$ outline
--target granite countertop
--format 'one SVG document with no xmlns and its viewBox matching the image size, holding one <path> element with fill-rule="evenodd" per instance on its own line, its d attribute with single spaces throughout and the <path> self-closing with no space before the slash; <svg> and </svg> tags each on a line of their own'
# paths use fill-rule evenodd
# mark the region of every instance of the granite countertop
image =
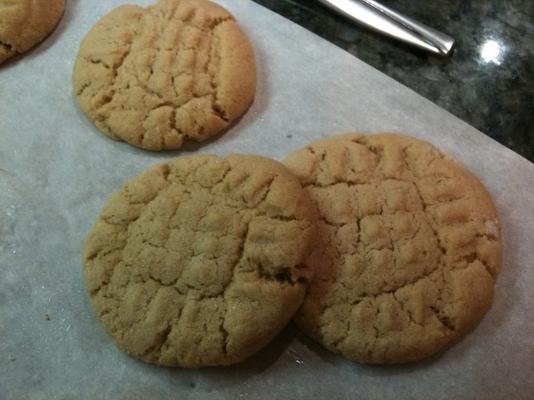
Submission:
<svg viewBox="0 0 534 400">
<path fill-rule="evenodd" d="M 451 59 L 442 59 L 421 52 L 357 26 L 330 11 L 314 0 L 253 0 L 282 15 L 348 51 L 362 60 L 407 86 L 528 159 L 534 161 L 534 0 L 439 0 L 431 2 L 422 2 L 411 0 L 380 0 L 385 4 L 417 20 L 454 36 L 457 41 L 457 47 Z"/>
</svg>

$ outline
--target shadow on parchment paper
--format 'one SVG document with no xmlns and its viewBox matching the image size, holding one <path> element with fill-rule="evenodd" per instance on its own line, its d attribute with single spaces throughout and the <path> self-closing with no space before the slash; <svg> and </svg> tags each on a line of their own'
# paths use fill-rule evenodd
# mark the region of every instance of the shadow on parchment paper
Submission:
<svg viewBox="0 0 534 400">
<path fill-rule="evenodd" d="M 38 57 L 42 53 L 46 51 L 56 43 L 58 39 L 63 33 L 71 22 L 71 17 L 74 13 L 73 11 L 79 2 L 81 0 L 66 0 L 65 9 L 64 13 L 52 31 L 40 42 L 26 52 L 16 55 L 7 60 L 0 66 L 0 70 L 4 68 L 6 69 L 15 67 L 21 59 Z"/>
<path fill-rule="evenodd" d="M 341 356 L 326 349 L 311 338 L 295 327 L 295 330 L 297 330 L 296 338 L 300 343 L 304 344 L 307 349 L 318 357 L 324 362 L 329 364 L 333 366 L 339 365 L 339 361 L 346 361 L 350 363 L 350 361 L 346 360 Z"/>
</svg>

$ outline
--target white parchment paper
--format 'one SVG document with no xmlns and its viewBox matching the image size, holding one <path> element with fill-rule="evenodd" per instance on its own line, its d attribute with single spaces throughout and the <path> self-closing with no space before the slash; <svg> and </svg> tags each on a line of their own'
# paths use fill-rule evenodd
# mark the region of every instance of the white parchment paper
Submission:
<svg viewBox="0 0 534 400">
<path fill-rule="evenodd" d="M 123 0 L 68 0 L 68 9 L 56 32 L 27 56 L 0 68 L 0 399 L 271 399 L 478 399 L 534 399 L 534 165 L 403 86 L 327 42 L 248 0 L 218 0 L 235 14 L 255 46 L 259 72 L 258 93 L 253 108 L 228 134 L 195 150 L 160 154 L 145 152 L 106 138 L 79 111 L 71 93 L 70 76 L 80 40 L 97 20 Z M 92 314 L 83 282 L 80 256 L 83 240 L 107 197 L 126 181 L 151 165 L 193 151 L 224 155 L 234 152 L 255 153 L 279 159 L 311 140 L 340 131 L 402 131 L 430 141 L 459 160 L 480 177 L 494 197 L 503 224 L 505 256 L 493 306 L 476 330 L 443 354 L 420 364 L 384 368 L 361 366 L 324 351 L 290 327 L 260 354 L 235 367 L 194 371 L 159 368 L 135 361 L 116 349 Z M 144 6 L 148 0 L 133 1 Z"/>
</svg>

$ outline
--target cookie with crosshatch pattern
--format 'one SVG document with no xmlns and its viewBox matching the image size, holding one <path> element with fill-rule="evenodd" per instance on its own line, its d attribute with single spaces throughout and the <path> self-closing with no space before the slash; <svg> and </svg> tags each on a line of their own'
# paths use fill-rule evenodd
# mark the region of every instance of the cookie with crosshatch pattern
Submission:
<svg viewBox="0 0 534 400">
<path fill-rule="evenodd" d="M 232 15 L 221 6 L 206 0 L 162 0 L 147 8 L 126 4 L 115 9 L 101 19 L 82 41 L 73 72 L 73 87 L 79 106 L 98 129 L 111 138 L 127 142 L 132 145 L 153 151 L 179 149 L 188 141 L 204 141 L 223 131 L 245 112 L 253 100 L 256 86 L 256 71 L 252 46 Z"/>
<path fill-rule="evenodd" d="M 297 179 L 279 162 L 256 156 L 234 155 L 223 159 L 213 156 L 182 157 L 152 168 L 132 180 L 110 198 L 86 240 L 83 257 L 85 279 L 95 313 L 118 347 L 131 355 L 144 361 L 166 366 L 196 367 L 232 364 L 243 360 L 268 343 L 291 319 L 302 302 L 312 272 L 305 260 L 315 233 L 316 211 Z"/>
<path fill-rule="evenodd" d="M 53 31 L 64 13 L 65 5 L 65 0 L 0 0 L 0 63 L 18 54 L 21 54 L 31 49 Z"/>
<path fill-rule="evenodd" d="M 319 209 L 319 244 L 308 259 L 316 274 L 303 305 L 296 317 L 296 323 L 310 336 L 327 348 L 357 362 L 377 364 L 400 363 L 418 360 L 440 351 L 473 328 L 491 306 L 495 281 L 501 267 L 501 245 L 499 220 L 490 196 L 476 177 L 430 144 L 408 136 L 391 134 L 347 134 L 316 141 L 290 155 L 284 163 L 299 179 Z"/>
</svg>

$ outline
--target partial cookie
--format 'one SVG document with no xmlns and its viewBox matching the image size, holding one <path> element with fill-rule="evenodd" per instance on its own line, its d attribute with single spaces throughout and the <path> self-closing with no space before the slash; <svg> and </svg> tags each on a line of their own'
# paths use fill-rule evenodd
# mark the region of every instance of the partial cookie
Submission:
<svg viewBox="0 0 534 400">
<path fill-rule="evenodd" d="M 118 7 L 100 20 L 82 41 L 73 74 L 73 86 L 80 107 L 92 122 L 104 133 L 114 139 L 125 141 L 132 145 L 155 151 L 181 148 L 185 141 L 203 141 L 219 133 L 244 113 L 253 100 L 256 86 L 256 73 L 253 49 L 231 14 L 223 8 L 207 0 L 160 0 L 156 5 L 146 8 L 130 5 Z"/>
<path fill-rule="evenodd" d="M 302 302 L 311 271 L 304 261 L 310 249 L 310 242 L 315 232 L 316 211 L 297 180 L 279 163 L 262 157 L 235 155 L 223 160 L 214 156 L 183 157 L 151 169 L 131 181 L 109 200 L 86 240 L 83 259 L 86 283 L 95 313 L 118 346 L 131 355 L 147 362 L 168 366 L 196 367 L 232 364 L 241 361 L 268 343 L 291 319 Z"/>
<path fill-rule="evenodd" d="M 65 0 L 0 0 L 0 63 L 13 56 L 27 51 L 40 42 L 54 29 L 64 12 L 65 4 Z"/>
<path fill-rule="evenodd" d="M 474 327 L 491 305 L 495 281 L 501 266 L 500 228 L 497 213 L 490 197 L 480 182 L 460 165 L 429 144 L 406 136 L 387 134 L 369 135 L 347 134 L 315 142 L 289 156 L 284 163 L 299 179 L 320 210 L 320 244 L 309 259 L 315 268 L 316 274 L 304 303 L 297 315 L 296 322 L 305 332 L 327 348 L 357 362 L 379 364 L 415 361 L 438 352 Z"/>
</svg>

